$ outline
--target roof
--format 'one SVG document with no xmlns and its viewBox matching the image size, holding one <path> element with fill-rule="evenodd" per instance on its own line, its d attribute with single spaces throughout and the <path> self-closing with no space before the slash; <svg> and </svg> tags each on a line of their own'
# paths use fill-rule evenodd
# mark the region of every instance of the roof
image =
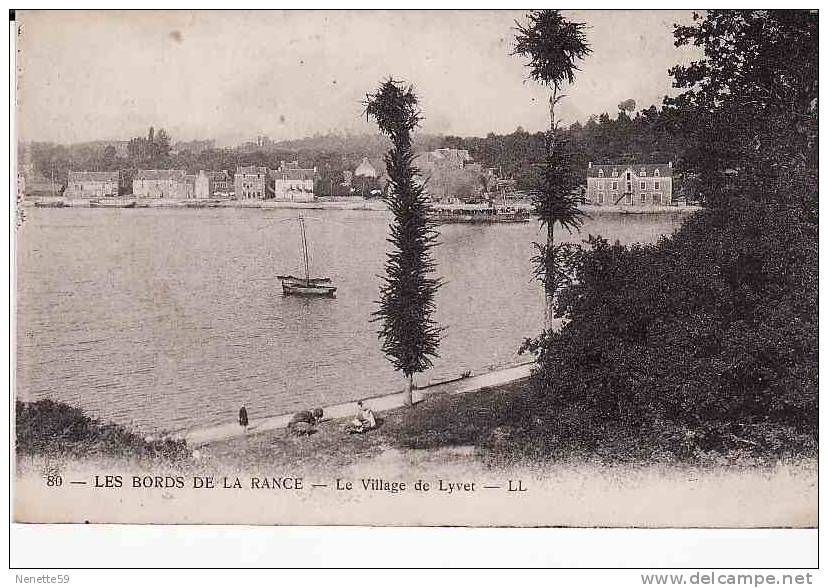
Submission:
<svg viewBox="0 0 828 588">
<path fill-rule="evenodd" d="M 82 171 L 75 172 L 71 171 L 68 174 L 68 182 L 77 182 L 84 181 L 88 182 L 93 181 L 101 182 L 110 181 L 119 181 L 119 171 L 108 172 Z"/>
<path fill-rule="evenodd" d="M 268 167 L 252 166 L 238 166 L 236 174 L 268 174 Z"/>
<path fill-rule="evenodd" d="M 361 176 L 373 177 L 377 177 L 378 174 L 376 168 L 372 164 L 367 157 L 363 157 L 362 161 L 359 165 L 354 171 L 354 175 Z"/>
<path fill-rule="evenodd" d="M 471 161 L 471 157 L 468 150 L 445 148 L 440 148 L 429 152 L 418 153 L 415 157 L 418 164 L 428 165 L 431 164 L 443 164 L 461 168 L 467 162 Z"/>
<path fill-rule="evenodd" d="M 646 172 L 646 176 L 654 176 L 657 169 L 661 177 L 668 177 L 672 176 L 672 169 L 669 163 L 643 164 L 638 163 L 628 164 L 597 164 L 593 163 L 591 167 L 587 169 L 587 177 L 599 177 L 599 170 L 603 170 L 604 177 L 613 177 L 612 171 L 616 171 L 619 177 L 628 170 L 639 176 L 642 169 Z"/>
<path fill-rule="evenodd" d="M 303 169 L 287 168 L 289 169 L 277 170 L 271 170 L 271 177 L 276 180 L 289 181 L 313 180 L 315 176 L 315 169 Z"/>
<path fill-rule="evenodd" d="M 141 180 L 173 180 L 184 181 L 185 177 L 185 170 L 173 170 L 165 169 L 163 170 L 139 170 L 134 174 L 134 179 Z"/>
</svg>

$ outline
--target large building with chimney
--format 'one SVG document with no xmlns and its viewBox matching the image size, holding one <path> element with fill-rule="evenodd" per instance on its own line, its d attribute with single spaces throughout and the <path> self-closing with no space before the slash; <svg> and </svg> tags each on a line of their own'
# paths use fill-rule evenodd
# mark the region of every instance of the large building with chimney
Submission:
<svg viewBox="0 0 828 588">
<path fill-rule="evenodd" d="M 133 196 L 140 198 L 183 199 L 192 198 L 194 190 L 194 176 L 188 177 L 184 170 L 138 170 L 133 179 Z"/>
<path fill-rule="evenodd" d="M 234 179 L 235 195 L 236 200 L 259 199 L 265 199 L 267 196 L 267 190 L 268 168 L 257 166 L 238 166 Z"/>
<path fill-rule="evenodd" d="M 314 200 L 314 185 L 317 169 L 313 168 L 300 168 L 298 161 L 290 162 L 282 161 L 279 168 L 270 172 L 271 180 L 268 187 L 270 191 L 266 197 L 281 201 L 306 202 Z"/>
<path fill-rule="evenodd" d="M 587 203 L 599 206 L 608 205 L 641 206 L 668 206 L 672 204 L 672 163 L 648 164 L 595 164 L 590 162 L 587 171 L 587 185 L 585 197 Z"/>
<path fill-rule="evenodd" d="M 119 171 L 107 172 L 83 171 L 75 172 L 71 170 L 68 174 L 68 180 L 66 189 L 63 195 L 69 198 L 97 198 L 114 197 L 118 196 L 119 190 Z"/>
</svg>

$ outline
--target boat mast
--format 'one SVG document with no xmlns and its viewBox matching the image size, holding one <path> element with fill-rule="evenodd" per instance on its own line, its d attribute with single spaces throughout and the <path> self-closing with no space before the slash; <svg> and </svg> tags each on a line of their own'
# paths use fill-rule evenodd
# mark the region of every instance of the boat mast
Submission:
<svg viewBox="0 0 828 588">
<path fill-rule="evenodd" d="M 303 249 L 304 262 L 306 278 L 306 282 L 310 283 L 308 254 L 307 245 L 306 235 L 305 231 L 304 220 L 300 212 L 299 219 Z"/>
</svg>

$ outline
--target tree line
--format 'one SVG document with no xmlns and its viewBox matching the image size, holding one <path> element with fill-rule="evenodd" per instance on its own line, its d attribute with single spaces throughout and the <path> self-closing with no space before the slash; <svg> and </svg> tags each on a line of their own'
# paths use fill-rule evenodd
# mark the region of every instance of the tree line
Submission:
<svg viewBox="0 0 828 588">
<path fill-rule="evenodd" d="M 45 179 L 54 176 L 56 182 L 65 186 L 69 171 L 121 171 L 124 191 L 129 193 L 135 169 L 182 169 L 194 175 L 200 170 L 229 170 L 232 174 L 239 165 L 254 165 L 278 168 L 281 161 L 299 161 L 303 167 L 318 167 L 317 193 L 322 196 L 343 194 L 344 170 L 353 171 L 366 155 L 377 165 L 388 146 L 388 140 L 374 135 L 328 135 L 278 143 L 266 148 L 227 147 L 192 150 L 186 147 L 178 150 L 166 130 L 150 128 L 146 136 L 134 137 L 126 143 L 126 150 L 117 148 L 110 142 L 101 141 L 72 145 L 37 142 L 27 145 L 35 172 Z M 622 103 L 614 116 L 604 113 L 592 116 L 583 124 L 576 122 L 557 131 L 570 142 L 574 169 L 585 170 L 589 162 L 682 162 L 684 151 L 672 125 L 673 116 L 662 107 L 653 106 L 631 113 L 631 99 Z M 421 133 L 412 138 L 415 152 L 429 151 L 442 147 L 468 150 L 476 162 L 493 169 L 501 177 L 515 180 L 519 190 L 530 189 L 535 179 L 536 163 L 543 158 L 545 132 L 528 132 L 519 126 L 514 132 L 505 134 L 490 133 L 483 137 L 440 136 Z"/>
</svg>

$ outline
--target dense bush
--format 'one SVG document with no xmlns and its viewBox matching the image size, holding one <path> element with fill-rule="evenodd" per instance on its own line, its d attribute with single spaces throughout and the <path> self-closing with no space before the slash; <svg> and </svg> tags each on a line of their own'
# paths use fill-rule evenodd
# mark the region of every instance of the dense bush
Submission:
<svg viewBox="0 0 828 588">
<path fill-rule="evenodd" d="M 818 17 L 811 11 L 713 10 L 694 15 L 694 24 L 675 28 L 676 44 L 703 47 L 703 58 L 670 70 L 683 93 L 665 101 L 664 114 L 684 146 L 680 166 L 692 178 L 709 208 L 695 215 L 673 236 L 651 246 L 621 247 L 593 237 L 587 249 L 572 258 L 575 279 L 560 293 L 556 310 L 567 322 L 560 332 L 546 332 L 527 346 L 539 354 L 540 366 L 532 391 L 545 420 L 528 435 L 538 446 L 549 446 L 555 415 L 581 413 L 608 431 L 615 424 L 643 439 L 652 433 L 661 445 L 681 453 L 749 446 L 767 454 L 814 447 L 817 434 L 818 326 Z"/>
<path fill-rule="evenodd" d="M 15 418 L 16 450 L 21 455 L 49 455 L 56 454 L 83 457 L 98 455 L 149 458 L 159 458 L 173 461 L 185 458 L 190 454 L 185 441 L 166 438 L 147 439 L 116 424 L 103 423 L 86 415 L 80 409 L 49 400 L 42 400 L 35 402 L 16 402 Z"/>
<path fill-rule="evenodd" d="M 615 422 L 632 431 L 676 430 L 679 438 L 673 441 L 703 449 L 718 449 L 735 444 L 757 444 L 763 426 L 784 427 L 817 439 L 818 322 L 818 265 L 817 226 L 803 209 L 733 198 L 728 208 L 701 211 L 688 220 L 675 235 L 654 245 L 626 247 L 590 236 L 588 248 L 574 261 L 577 279 L 561 293 L 555 310 L 568 321 L 559 332 L 547 332 L 529 346 L 538 353 L 540 366 L 533 388 L 537 408 L 545 414 L 534 440 L 550 439 L 544 432 L 563 410 L 570 414 L 575 408 L 594 421 Z"/>
</svg>

